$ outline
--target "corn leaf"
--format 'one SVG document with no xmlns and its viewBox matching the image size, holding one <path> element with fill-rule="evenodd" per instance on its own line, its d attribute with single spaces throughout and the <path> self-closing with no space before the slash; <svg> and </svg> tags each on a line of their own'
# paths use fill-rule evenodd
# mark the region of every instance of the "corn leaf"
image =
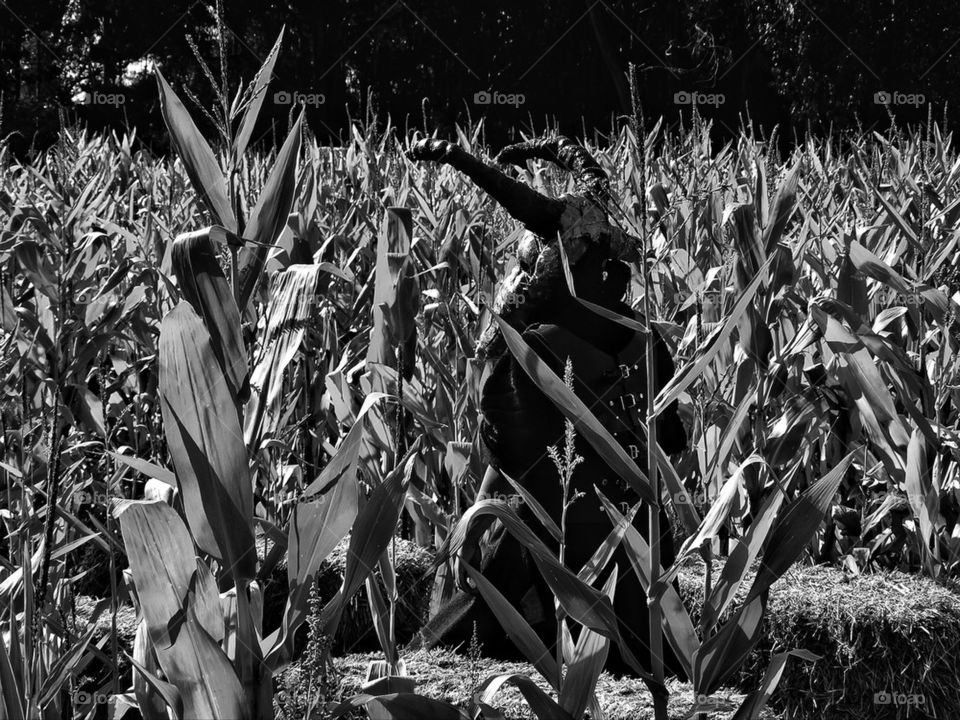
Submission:
<svg viewBox="0 0 960 720">
<path fill-rule="evenodd" d="M 160 679 L 162 673 L 149 639 L 146 621 L 141 620 L 138 624 L 135 636 L 132 655 L 127 656 L 136 672 L 133 672 L 133 689 L 143 720 L 168 720 L 167 707 L 171 708 L 177 718 L 182 717 L 182 700 L 175 686 Z"/>
<path fill-rule="evenodd" d="M 754 165 L 756 176 L 756 180 L 754 192 L 754 205 L 756 216 L 761 226 L 765 226 L 768 222 L 770 209 L 769 202 L 765 163 L 758 157 L 754 159 Z"/>
<path fill-rule="evenodd" d="M 653 683 L 653 679 L 642 667 L 620 635 L 618 622 L 610 601 L 598 591 L 582 581 L 560 562 L 544 544 L 520 519 L 514 510 L 501 501 L 481 500 L 469 508 L 463 515 L 451 534 L 449 541 L 449 553 L 456 554 L 464 543 L 474 521 L 485 516 L 491 516 L 499 520 L 510 533 L 528 550 L 541 573 L 567 615 L 581 624 L 617 642 L 624 659 L 639 676 Z"/>
<path fill-rule="evenodd" d="M 656 498 L 647 478 L 643 474 L 624 449 L 600 423 L 587 407 L 537 355 L 523 339 L 520 334 L 499 316 L 494 314 L 509 349 L 520 366 L 533 382 L 574 425 L 578 433 L 586 439 L 618 475 L 631 485 L 642 498 L 649 502 L 656 502 Z"/>
<path fill-rule="evenodd" d="M 95 625 L 84 635 L 71 644 L 68 651 L 58 657 L 54 663 L 49 669 L 39 692 L 38 706 L 44 707 L 54 699 L 56 695 L 64 689 L 64 685 L 71 677 L 75 677 L 80 671 L 80 661 L 97 629 Z"/>
<path fill-rule="evenodd" d="M 799 161 L 787 174 L 777 193 L 772 210 L 772 216 L 767 220 L 763 231 L 762 242 L 767 253 L 772 253 L 776 245 L 780 240 L 788 222 L 797 204 L 797 193 L 801 163 Z"/>
<path fill-rule="evenodd" d="M 155 478 L 173 487 L 177 485 L 176 478 L 173 472 L 168 469 L 155 464 L 135 456 L 126 455 L 112 451 L 108 451 L 109 455 L 119 462 L 124 464 L 141 473 L 149 478 Z"/>
<path fill-rule="evenodd" d="M 376 257 L 373 279 L 373 293 L 370 337 L 366 357 L 367 365 L 395 365 L 396 353 L 401 346 L 406 350 L 410 350 L 407 343 L 415 310 L 415 299 L 410 298 L 413 288 L 411 275 L 413 271 L 409 256 L 412 239 L 412 214 L 407 208 L 390 207 L 384 214 L 377 240 Z M 405 366 L 402 370 L 404 377 L 409 379 L 412 357 L 410 352 L 404 352 Z M 386 386 L 382 377 L 374 376 L 372 389 L 385 392 Z M 377 434 L 387 433 L 383 419 L 377 416 L 375 422 Z"/>
<path fill-rule="evenodd" d="M 950 300 L 942 291 L 923 284 L 907 280 L 881 259 L 858 242 L 851 241 L 849 251 L 849 257 L 854 266 L 863 274 L 879 281 L 894 289 L 899 293 L 903 303 L 908 303 L 914 295 L 922 299 L 924 304 L 936 322 L 943 322 L 952 305 Z"/>
<path fill-rule="evenodd" d="M 923 543 L 923 553 L 925 560 L 931 567 L 935 561 L 930 543 L 934 535 L 935 525 L 939 512 L 939 494 L 928 471 L 926 445 L 922 435 L 918 429 L 913 429 L 908 449 L 905 482 L 908 499 L 919 522 L 920 533 Z"/>
<path fill-rule="evenodd" d="M 409 449 L 402 461 L 373 492 L 358 514 L 353 525 L 341 586 L 337 593 L 322 609 L 319 622 L 327 635 L 334 636 L 346 605 L 375 566 L 394 535 L 420 443 L 419 440 Z"/>
<path fill-rule="evenodd" d="M 209 233 L 192 233 L 178 237 L 174 242 L 171 257 L 173 269 L 184 297 L 202 318 L 210 336 L 212 350 L 231 390 L 238 403 L 243 403 L 249 395 L 248 378 L 248 359 L 242 336 L 240 314 L 230 287 L 226 280 Z"/>
<path fill-rule="evenodd" d="M 758 720 L 763 710 L 779 683 L 786 667 L 787 660 L 792 656 L 808 661 L 817 661 L 820 657 L 806 650 L 792 650 L 775 654 L 772 658 L 758 688 L 748 695 L 730 720 Z"/>
<path fill-rule="evenodd" d="M 269 648 L 266 663 L 275 671 L 292 657 L 294 633 L 307 617 L 309 596 L 321 564 L 350 529 L 357 515 L 359 504 L 359 489 L 356 478 L 359 450 L 364 431 L 364 422 L 361 418 L 354 425 L 316 481 L 307 488 L 303 496 L 308 500 L 295 506 L 290 524 L 288 544 L 288 581 L 290 589 L 281 628 L 263 643 Z"/>
<path fill-rule="evenodd" d="M 596 684 L 606 662 L 610 644 L 609 639 L 584 627 L 578 638 L 567 667 L 559 697 L 559 705 L 574 718 L 581 717 L 595 695 Z M 615 566 L 601 591 L 613 602 L 618 575 L 618 570 Z"/>
<path fill-rule="evenodd" d="M 561 542 L 562 536 L 561 531 L 553 519 L 542 505 L 532 493 L 522 485 L 514 480 L 506 473 L 501 471 L 501 475 L 506 479 L 511 486 L 520 496 L 523 502 L 533 513 L 536 518 L 557 542 Z"/>
<path fill-rule="evenodd" d="M 921 253 L 923 249 L 915 232 L 906 220 L 881 193 L 879 189 L 871 182 L 866 182 L 890 218 L 913 247 Z"/>
<path fill-rule="evenodd" d="M 164 430 L 174 465 L 188 523 L 198 544 L 203 551 L 223 560 L 225 572 L 232 576 L 249 580 L 255 576 L 256 555 L 253 539 L 253 499 L 246 452 L 235 401 L 213 352 L 210 337 L 200 317 L 187 302 L 182 301 L 162 320 L 159 347 L 159 387 Z"/>
<path fill-rule="evenodd" d="M 826 475 L 811 486 L 787 507 L 772 529 L 764 551 L 763 559 L 745 603 L 765 594 L 771 585 L 782 576 L 799 556 L 820 525 L 846 472 L 859 450 L 855 448 Z"/>
<path fill-rule="evenodd" d="M 470 720 L 469 716 L 463 711 L 450 704 L 413 693 L 393 693 L 391 694 L 374 696 L 370 695 L 359 695 L 337 706 L 332 712 L 331 717 L 338 718 L 358 708 L 363 708 L 371 720 L 423 720 L 427 718 L 438 720 Z"/>
<path fill-rule="evenodd" d="M 738 541 L 729 556 L 703 608 L 703 622 L 705 627 L 712 628 L 729 605 L 760 552 L 781 507 L 784 497 L 778 489 L 774 489 L 764 503 L 751 523 L 746 535 Z"/>
<path fill-rule="evenodd" d="M 650 549 L 649 544 L 635 527 L 628 525 L 625 532 L 623 541 L 631 565 L 648 597 L 656 594 L 662 613 L 662 625 L 667 639 L 680 661 L 689 677 L 692 673 L 692 664 L 695 651 L 700 644 L 691 619 L 676 589 L 670 581 L 663 580 L 664 574 L 662 569 L 658 569 L 659 582 L 651 588 L 652 583 L 649 574 L 649 564 Z M 622 516 L 611 502 L 598 489 L 597 491 L 606 511 L 614 523 L 620 523 Z"/>
<path fill-rule="evenodd" d="M 704 641 L 694 655 L 693 662 L 693 684 L 697 695 L 710 695 L 731 675 L 740 667 L 761 636 L 761 622 L 766 605 L 766 597 L 749 598 L 722 627 L 718 633 Z"/>
<path fill-rule="evenodd" d="M 496 617 L 504 631 L 526 658 L 540 673 L 555 690 L 560 687 L 560 673 L 554 658 L 537 634 L 522 616 L 487 578 L 470 565 L 466 563 L 465 568 L 484 601 Z"/>
<path fill-rule="evenodd" d="M 909 436 L 888 389 L 871 354 L 858 337 L 846 329 L 839 321 L 816 304 L 811 304 L 810 309 L 812 316 L 823 332 L 823 341 L 843 362 L 837 365 L 836 373 L 853 399 L 870 440 L 882 451 L 885 464 L 891 475 L 898 480 L 902 478 L 905 452 L 909 441 Z"/>
<path fill-rule="evenodd" d="M 248 447 L 259 448 L 261 436 L 272 434 L 281 422 L 275 407 L 282 391 L 284 375 L 300 348 L 307 324 L 316 311 L 315 299 L 321 268 L 317 265 L 293 265 L 284 271 L 276 273 L 272 279 L 260 355 L 257 359 L 251 378 L 251 396 L 246 408 L 244 436 Z"/>
<path fill-rule="evenodd" d="M 632 523 L 641 504 L 637 504 L 614 523 L 614 527 L 602 543 L 580 570 L 577 575 L 579 579 L 592 586 L 612 558 L 627 529 Z"/>
<path fill-rule="evenodd" d="M 17 679 L 13 664 L 4 642 L 4 634 L 0 632 L 0 708 L 3 712 L 2 717 L 6 720 L 25 720 L 25 708 L 23 704 L 23 689 Z M 19 642 L 19 638 L 12 632 L 10 636 L 12 642 Z"/>
<path fill-rule="evenodd" d="M 661 579 L 662 583 L 670 582 L 677 574 L 680 568 L 687 559 L 698 552 L 703 544 L 715 538 L 722 527 L 726 522 L 739 497 L 743 492 L 744 472 L 749 466 L 763 463 L 763 459 L 756 455 L 752 455 L 742 462 L 721 488 L 720 492 L 711 505 L 696 534 L 690 537 L 683 543 L 671 568 Z"/>
<path fill-rule="evenodd" d="M 656 448 L 657 462 L 666 490 L 674 499 L 686 495 L 687 491 L 682 482 L 676 469 L 670 459 L 657 442 Z M 688 502 L 672 502 L 673 507 L 681 523 L 685 537 L 696 532 L 702 520 L 693 504 Z"/>
<path fill-rule="evenodd" d="M 245 249 L 241 256 L 240 291 L 237 297 L 237 303 L 241 313 L 245 311 L 247 305 L 260 279 L 269 246 L 273 245 L 283 229 L 295 202 L 297 183 L 297 167 L 304 114 L 302 110 L 278 154 L 257 202 L 246 223 L 242 238 L 255 242 L 254 247 Z"/>
<path fill-rule="evenodd" d="M 156 73 L 158 82 L 162 114 L 173 144 L 182 162 L 195 191 L 218 222 L 232 232 L 237 232 L 237 221 L 229 201 L 225 179 L 219 164 L 210 147 L 199 131 L 182 102 L 158 69 Z"/>
<path fill-rule="evenodd" d="M 526 675 L 508 673 L 490 677 L 484 680 L 479 689 L 478 695 L 484 703 L 492 703 L 493 699 L 506 684 L 514 685 L 520 692 L 538 720 L 575 720 L 572 716 L 561 707 Z"/>
<path fill-rule="evenodd" d="M 390 611 L 376 578 L 371 575 L 366 578 L 365 583 L 372 621 L 377 638 L 384 653 L 385 659 L 391 668 L 396 666 L 397 660 L 396 648 L 391 633 Z"/>
<path fill-rule="evenodd" d="M 237 134 L 234 141 L 234 155 L 238 158 L 242 157 L 246 150 L 254 129 L 266 94 L 266 90 L 272 77 L 274 68 L 286 27 L 282 27 L 275 43 L 251 84 L 250 89 L 250 99 L 245 111 Z"/>
<path fill-rule="evenodd" d="M 653 416 L 659 415 L 676 400 L 691 385 L 701 376 L 717 354 L 727 347 L 727 341 L 755 296 L 774 256 L 770 255 L 762 265 L 753 279 L 740 295 L 734 307 L 726 317 L 709 335 L 695 361 L 684 366 L 659 393 L 656 399 Z"/>
<path fill-rule="evenodd" d="M 220 646 L 201 625 L 191 598 L 204 591 L 205 583 L 197 583 L 197 567 L 194 548 L 186 528 L 174 509 L 161 502 L 119 501 L 114 512 L 118 516 L 143 616 L 146 622 L 149 636 L 164 674 L 177 688 L 182 698 L 185 717 L 230 718 L 250 718 L 251 710 L 232 666 Z M 217 604 L 217 597 L 202 602 Z"/>
</svg>

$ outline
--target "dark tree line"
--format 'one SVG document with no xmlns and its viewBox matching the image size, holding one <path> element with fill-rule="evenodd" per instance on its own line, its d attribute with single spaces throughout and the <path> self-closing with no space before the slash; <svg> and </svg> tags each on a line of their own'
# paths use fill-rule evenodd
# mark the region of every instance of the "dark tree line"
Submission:
<svg viewBox="0 0 960 720">
<path fill-rule="evenodd" d="M 900 123 L 922 122 L 931 108 L 938 119 L 960 94 L 960 30 L 951 0 L 673 0 L 547 0 L 543 2 L 427 0 L 292 0 L 280 2 L 226 0 L 223 13 L 230 80 L 250 80 L 284 24 L 286 37 L 258 131 L 267 143 L 286 126 L 291 100 L 306 100 L 311 129 L 325 141 L 340 137 L 350 121 L 374 112 L 382 123 L 388 114 L 395 125 L 450 129 L 455 121 L 485 117 L 489 139 L 506 142 L 517 131 L 543 130 L 548 121 L 570 134 L 607 130 L 613 118 L 632 111 L 627 66 L 636 66 L 636 86 L 646 118 L 664 115 L 668 122 L 690 117 L 694 100 L 701 115 L 714 120 L 719 134 L 731 134 L 746 117 L 768 129 L 779 124 L 782 138 L 811 129 L 887 128 L 891 109 Z M 212 103 L 212 90 L 189 46 L 188 35 L 218 74 L 216 24 L 208 7 L 188 0 L 136 4 L 119 0 L 8 0 L 0 5 L 0 136 L 10 135 L 18 152 L 49 143 L 61 123 L 80 120 L 93 129 L 135 127 L 144 142 L 163 150 L 155 85 L 142 60 L 157 62 L 177 88 L 189 87 L 201 103 Z"/>
</svg>

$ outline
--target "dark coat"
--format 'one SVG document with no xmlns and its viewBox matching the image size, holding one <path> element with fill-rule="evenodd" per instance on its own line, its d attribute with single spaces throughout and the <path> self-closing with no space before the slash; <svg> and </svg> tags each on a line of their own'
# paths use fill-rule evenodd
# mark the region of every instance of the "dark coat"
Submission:
<svg viewBox="0 0 960 720">
<path fill-rule="evenodd" d="M 529 327 L 522 336 L 542 360 L 562 379 L 566 358 L 572 359 L 575 393 L 644 469 L 647 461 L 640 425 L 644 420 L 646 405 L 645 336 L 605 319 L 570 299 L 554 313 L 554 321 Z M 546 450 L 553 445 L 563 454 L 564 416 L 534 384 L 509 353 L 498 360 L 484 386 L 481 398 L 481 436 L 488 463 L 529 490 L 560 526 L 561 486 L 557 469 Z M 574 447 L 583 460 L 573 473 L 573 487 L 586 495 L 574 503 L 567 516 L 566 564 L 577 573 L 613 528 L 594 490 L 594 485 L 618 506 L 633 506 L 639 498 L 584 438 L 578 436 Z M 483 547 L 482 572 L 526 618 L 549 647 L 555 643 L 554 598 L 526 550 L 497 523 Z M 484 601 L 462 594 L 441 612 L 435 625 L 445 645 L 468 641 L 475 625 L 486 654 L 510 657 L 517 654 Z M 613 601 L 624 634 L 641 663 L 649 664 L 646 597 L 622 546 L 611 561 L 619 566 L 619 580 Z M 676 453 L 686 446 L 686 434 L 675 403 L 658 416 L 658 440 L 666 453 Z M 655 335 L 655 388 L 659 392 L 673 375 L 674 365 L 664 341 Z M 669 567 L 675 555 L 667 515 L 660 511 L 662 566 Z M 526 506 L 518 504 L 520 516 L 555 552 L 559 548 Z M 648 514 L 644 506 L 637 514 L 634 525 L 647 538 Z M 607 668 L 614 671 L 628 671 L 614 647 Z M 611 309 L 632 317 L 629 306 L 616 302 Z M 676 660 L 667 652 L 668 669 L 677 672 Z M 595 585 L 602 586 L 610 566 Z"/>
</svg>

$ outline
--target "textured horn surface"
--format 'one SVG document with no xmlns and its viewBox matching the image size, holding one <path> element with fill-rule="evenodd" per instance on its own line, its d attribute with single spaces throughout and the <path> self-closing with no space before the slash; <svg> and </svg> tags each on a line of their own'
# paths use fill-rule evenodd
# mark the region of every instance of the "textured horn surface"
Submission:
<svg viewBox="0 0 960 720">
<path fill-rule="evenodd" d="M 607 175 L 590 153 L 582 145 L 562 136 L 529 141 L 508 146 L 499 153 L 496 159 L 499 163 L 522 165 L 529 159 L 540 159 L 552 162 L 572 173 L 574 177 L 578 193 L 588 194 L 599 200 L 606 201 L 609 191 L 609 185 Z"/>
<path fill-rule="evenodd" d="M 564 196 L 565 209 L 560 222 L 561 227 L 560 234 L 571 266 L 581 257 L 586 247 L 586 243 L 595 242 L 607 242 L 610 257 L 620 260 L 631 261 L 639 258 L 640 241 L 624 232 L 609 222 L 606 212 L 597 202 L 586 196 Z"/>
</svg>

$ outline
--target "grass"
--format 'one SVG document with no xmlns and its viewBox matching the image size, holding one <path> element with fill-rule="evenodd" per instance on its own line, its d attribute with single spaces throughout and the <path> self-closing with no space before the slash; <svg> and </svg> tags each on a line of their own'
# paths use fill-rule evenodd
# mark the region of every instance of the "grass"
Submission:
<svg viewBox="0 0 960 720">
<path fill-rule="evenodd" d="M 408 670 L 417 681 L 418 692 L 432 698 L 441 699 L 463 708 L 476 688 L 474 679 L 502 673 L 517 673 L 536 677 L 536 671 L 527 663 L 482 658 L 471 660 L 468 655 L 437 647 L 432 650 L 419 650 L 406 656 Z M 640 680 L 615 677 L 603 672 L 600 677 L 596 690 L 598 700 L 609 720 L 647 720 L 653 718 L 653 705 L 645 684 Z M 367 666 L 377 654 L 349 654 L 336 661 L 343 678 L 339 690 L 341 697 L 350 697 L 358 692 Z M 673 680 L 668 682 L 671 696 L 670 720 L 682 719 L 694 702 L 690 685 Z M 509 720 L 525 720 L 531 717 L 530 711 L 517 690 L 506 690 L 499 698 L 498 707 Z M 727 687 L 715 695 L 717 710 L 734 709 L 744 697 L 744 693 Z M 284 671 L 281 683 L 288 687 L 296 687 L 303 683 L 298 666 L 294 666 Z M 781 716 L 768 710 L 761 717 L 765 720 L 775 720 Z M 550 689 L 546 682 L 538 679 L 538 685 L 545 690 Z"/>
<path fill-rule="evenodd" d="M 816 663 L 789 665 L 769 717 L 823 718 L 827 720 L 868 717 L 906 717 L 914 708 L 876 705 L 875 692 L 925 697 L 923 710 L 933 717 L 949 718 L 960 702 L 956 684 L 947 680 L 956 676 L 960 638 L 960 586 L 894 571 L 850 577 L 832 568 L 821 566 L 797 567 L 775 586 L 761 641 L 734 684 L 715 696 L 718 702 L 734 702 L 758 683 L 772 651 L 790 647 L 804 647 L 822 656 Z M 440 648 L 405 654 L 408 669 L 417 680 L 419 692 L 463 706 L 479 677 L 502 672 L 532 673 L 529 664 L 471 657 L 465 648 L 455 651 Z M 639 681 L 603 674 L 598 685 L 598 700 L 611 719 L 650 716 L 651 704 L 645 686 Z M 340 698 L 357 693 L 367 666 L 379 653 L 351 651 L 337 656 L 336 665 L 342 676 L 338 691 Z M 703 566 L 698 562 L 686 567 L 679 577 L 681 594 L 696 622 L 702 600 Z M 117 617 L 121 648 L 130 651 L 137 622 L 132 607 L 124 605 Z M 299 662 L 275 678 L 281 692 L 296 694 L 305 682 Z M 690 685 L 675 682 L 671 687 L 672 717 L 680 717 L 692 701 Z M 91 621 L 97 602 L 82 596 L 76 603 L 77 626 L 82 633 Z M 94 642 L 107 640 L 112 632 L 110 615 L 101 611 L 95 622 Z M 509 717 L 525 717 L 518 694 L 505 694 L 503 707 Z M 357 640 L 351 633 L 369 631 L 369 625 L 351 622 L 342 628 L 341 645 L 348 646 Z M 410 557 L 423 567 L 422 550 Z M 322 580 L 324 586 L 336 586 L 336 579 Z M 720 572 L 722 561 L 714 561 L 714 572 Z"/>
</svg>

